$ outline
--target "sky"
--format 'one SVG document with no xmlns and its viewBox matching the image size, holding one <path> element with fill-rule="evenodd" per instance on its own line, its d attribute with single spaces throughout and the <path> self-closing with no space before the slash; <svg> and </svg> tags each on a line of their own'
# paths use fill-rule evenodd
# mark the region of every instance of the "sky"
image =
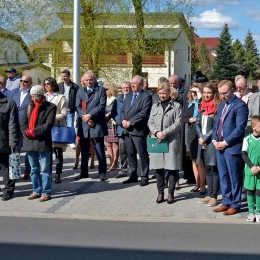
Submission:
<svg viewBox="0 0 260 260">
<path fill-rule="evenodd" d="M 195 32 L 198 36 L 203 37 L 219 37 L 223 27 L 224 22 L 228 24 L 230 33 L 233 39 L 239 39 L 242 43 L 247 35 L 248 30 L 250 30 L 256 42 L 258 48 L 260 48 L 260 0 L 236 0 L 232 1 L 224 0 L 198 0 L 197 4 L 194 8 L 194 16 L 192 19 L 192 25 L 196 28 Z"/>
</svg>

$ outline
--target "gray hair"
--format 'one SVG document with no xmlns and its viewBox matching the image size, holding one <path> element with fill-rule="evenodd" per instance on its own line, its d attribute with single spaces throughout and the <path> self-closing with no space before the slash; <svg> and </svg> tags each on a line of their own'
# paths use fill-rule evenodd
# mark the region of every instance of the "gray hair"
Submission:
<svg viewBox="0 0 260 260">
<path fill-rule="evenodd" d="M 159 85 L 163 83 L 169 83 L 169 80 L 168 79 L 164 77 L 160 77 L 158 80 L 158 83 Z"/>
<path fill-rule="evenodd" d="M 137 78 L 138 79 L 138 83 L 142 85 L 143 87 L 143 77 L 139 76 L 140 75 L 136 75 L 132 78 Z"/>
<path fill-rule="evenodd" d="M 247 80 L 244 76 L 240 75 L 237 75 L 235 78 L 235 83 L 239 80 L 243 80 L 245 84 L 246 87 L 247 85 Z"/>
</svg>

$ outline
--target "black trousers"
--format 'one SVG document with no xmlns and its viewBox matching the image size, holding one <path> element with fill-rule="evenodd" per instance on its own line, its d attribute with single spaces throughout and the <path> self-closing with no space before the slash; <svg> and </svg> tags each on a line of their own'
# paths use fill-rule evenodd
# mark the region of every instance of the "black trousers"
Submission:
<svg viewBox="0 0 260 260">
<path fill-rule="evenodd" d="M 9 177 L 9 154 L 7 153 L 1 153 L 0 156 L 0 163 L 2 166 L 3 181 L 4 185 L 3 194 L 7 194 L 11 196 L 13 195 L 15 187 L 15 184 L 16 180 L 10 180 Z"/>
<path fill-rule="evenodd" d="M 174 194 L 175 186 L 177 180 L 178 170 L 167 170 L 168 171 L 169 181 L 168 193 L 173 195 Z M 164 194 L 164 172 L 165 170 L 163 169 L 156 169 L 156 174 L 157 184 L 158 194 Z"/>
<path fill-rule="evenodd" d="M 125 136 L 125 141 L 127 154 L 128 164 L 129 165 L 128 172 L 130 176 L 133 175 L 138 176 L 137 171 L 137 167 L 138 163 L 137 159 L 137 155 L 138 153 L 141 162 L 141 166 L 142 170 L 140 176 L 141 174 L 141 179 L 144 181 L 148 181 L 149 177 L 148 178 L 149 172 L 149 156 L 147 150 L 147 148 L 146 137 L 140 136 L 133 136 L 128 134 L 126 135 Z"/>
<path fill-rule="evenodd" d="M 106 168 L 107 166 L 106 161 L 105 150 L 104 141 L 104 137 L 94 137 L 96 138 L 92 138 L 93 143 L 95 147 L 96 155 L 99 163 L 99 167 L 98 168 L 99 174 L 106 174 L 107 169 Z M 88 176 L 88 162 L 89 158 L 90 142 L 90 138 L 86 138 L 80 137 L 81 157 L 81 175 L 84 176 Z"/>
<path fill-rule="evenodd" d="M 213 166 L 205 165 L 206 173 L 206 179 L 208 191 L 208 195 L 209 197 L 217 199 L 217 196 L 219 192 L 220 183 L 219 179 L 219 175 L 217 166 Z"/>
<path fill-rule="evenodd" d="M 53 153 L 54 153 L 57 160 L 56 167 L 56 174 L 60 174 L 62 173 L 63 165 L 63 148 L 61 147 L 53 147 Z M 51 152 L 50 165 L 50 172 L 52 172 L 53 159 L 52 154 Z"/>
</svg>

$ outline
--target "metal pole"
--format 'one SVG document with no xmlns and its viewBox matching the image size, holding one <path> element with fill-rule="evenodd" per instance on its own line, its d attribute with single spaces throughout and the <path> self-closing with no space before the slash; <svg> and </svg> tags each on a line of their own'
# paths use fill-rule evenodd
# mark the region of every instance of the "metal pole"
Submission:
<svg viewBox="0 0 260 260">
<path fill-rule="evenodd" d="M 80 85 L 80 0 L 74 0 L 74 15 L 73 34 L 73 80 L 76 84 Z"/>
</svg>

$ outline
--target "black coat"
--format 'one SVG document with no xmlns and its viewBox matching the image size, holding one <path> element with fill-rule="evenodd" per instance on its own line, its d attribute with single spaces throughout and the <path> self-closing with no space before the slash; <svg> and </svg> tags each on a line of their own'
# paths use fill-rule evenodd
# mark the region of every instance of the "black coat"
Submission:
<svg viewBox="0 0 260 260">
<path fill-rule="evenodd" d="M 10 98 L 5 97 L 5 96 L 0 90 L 0 153 L 10 153 L 10 146 L 15 148 L 18 144 L 19 140 L 19 118 L 17 106 L 14 100 Z"/>
<path fill-rule="evenodd" d="M 24 114 L 21 126 L 21 130 L 24 136 L 23 139 L 23 151 L 52 151 L 52 143 L 51 130 L 54 125 L 56 116 L 56 106 L 50 102 L 44 101 L 40 106 L 36 124 L 34 131 L 35 137 L 34 139 L 28 139 L 25 135 L 25 133 L 28 128 L 31 116 L 32 111 L 34 107 L 34 102 L 29 103 Z"/>
<path fill-rule="evenodd" d="M 124 103 L 122 107 L 120 116 L 121 122 L 124 120 L 130 121 L 130 126 L 128 129 L 124 129 L 124 134 L 128 134 L 138 136 L 145 136 L 149 133 L 149 129 L 147 125 L 152 105 L 152 96 L 147 92 L 142 90 L 137 97 L 131 107 L 130 106 L 131 101 L 133 96 L 133 92 L 130 93 L 126 95 Z"/>
<path fill-rule="evenodd" d="M 76 94 L 79 88 L 79 86 L 75 83 L 71 81 L 71 85 L 69 93 L 69 96 L 68 109 L 70 109 L 70 113 L 74 113 L 76 110 Z M 59 88 L 59 94 L 63 94 L 64 96 L 65 91 L 64 86 L 64 82 L 62 82 L 58 84 Z"/>
<path fill-rule="evenodd" d="M 76 105 L 77 111 L 79 115 L 78 122 L 78 136 L 86 138 L 104 137 L 104 136 L 108 135 L 107 122 L 105 116 L 105 110 L 107 98 L 105 89 L 96 84 L 93 89 L 93 92 L 88 97 L 87 91 L 87 87 L 83 87 L 78 90 L 76 98 Z M 93 127 L 90 126 L 82 120 L 82 116 L 86 114 L 91 114 L 91 119 L 95 122 Z M 87 111 L 84 111 L 82 107 L 82 101 L 87 101 Z"/>
<path fill-rule="evenodd" d="M 212 140 L 212 136 L 213 128 L 215 123 L 214 116 L 213 114 L 208 116 L 206 129 L 206 133 L 204 136 L 202 133 L 202 118 L 203 112 L 199 112 L 199 114 L 196 121 L 194 125 L 198 138 L 202 138 L 202 139 L 206 144 L 206 148 L 204 151 L 204 156 L 203 160 L 205 165 L 214 166 L 216 166 L 216 151 L 214 146 L 211 141 Z M 201 155 L 202 147 L 199 143 L 198 145 L 198 149 L 197 162 L 198 164 L 202 156 Z"/>
</svg>

